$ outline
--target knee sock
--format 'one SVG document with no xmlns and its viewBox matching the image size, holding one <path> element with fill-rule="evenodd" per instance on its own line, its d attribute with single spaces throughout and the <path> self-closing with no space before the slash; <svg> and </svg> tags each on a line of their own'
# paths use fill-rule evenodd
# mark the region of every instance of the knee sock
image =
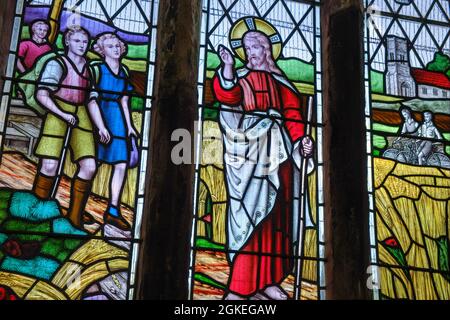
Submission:
<svg viewBox="0 0 450 320">
<path fill-rule="evenodd" d="M 35 195 L 41 199 L 46 200 L 50 198 L 52 190 L 53 189 L 56 178 L 57 177 L 48 177 L 40 173 L 39 172 L 36 176 L 32 190 Z"/>
</svg>

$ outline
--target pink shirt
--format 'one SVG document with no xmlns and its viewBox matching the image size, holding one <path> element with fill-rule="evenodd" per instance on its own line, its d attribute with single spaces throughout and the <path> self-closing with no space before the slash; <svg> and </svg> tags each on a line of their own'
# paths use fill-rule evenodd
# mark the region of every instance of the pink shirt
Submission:
<svg viewBox="0 0 450 320">
<path fill-rule="evenodd" d="M 66 67 L 66 74 L 64 79 L 60 83 L 61 86 L 54 96 L 56 96 L 68 102 L 76 104 L 84 104 L 86 96 L 86 91 L 89 87 L 89 75 L 87 65 L 85 65 L 82 73 L 79 73 L 75 66 L 71 63 L 69 61 L 66 57 L 62 57 L 65 63 Z M 79 88 L 81 89 L 74 89 Z"/>
<path fill-rule="evenodd" d="M 19 48 L 18 55 L 22 60 L 26 69 L 31 69 L 37 59 L 51 50 L 51 46 L 47 43 L 38 44 L 31 40 L 25 40 L 20 43 Z"/>
</svg>

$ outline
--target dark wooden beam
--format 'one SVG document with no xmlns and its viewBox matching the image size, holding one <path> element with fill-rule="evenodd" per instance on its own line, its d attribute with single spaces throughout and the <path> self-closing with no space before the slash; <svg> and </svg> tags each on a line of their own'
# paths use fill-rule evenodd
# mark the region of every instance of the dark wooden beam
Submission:
<svg viewBox="0 0 450 320">
<path fill-rule="evenodd" d="M 369 264 L 369 257 L 367 171 L 366 133 L 365 129 L 364 106 L 363 23 L 363 11 L 359 0 L 324 1 L 322 13 L 323 50 L 324 108 L 324 170 L 326 262 L 326 284 L 327 299 L 370 299 L 370 293 L 366 286 L 367 275 L 366 270 Z"/>
<path fill-rule="evenodd" d="M 0 85 L 1 93 L 3 93 L 3 77 L 5 76 L 9 53 L 10 47 L 13 24 L 16 6 L 16 0 L 4 0 L 1 2 L 0 17 Z"/>
<path fill-rule="evenodd" d="M 175 165 L 171 159 L 171 152 L 176 142 L 171 142 L 171 136 L 174 130 L 182 128 L 193 134 L 198 112 L 197 95 L 198 64 L 201 10 L 200 1 L 182 0 L 161 0 L 159 10 L 157 52 L 157 60 L 151 128 L 151 147 L 148 167 L 146 199 L 142 229 L 143 241 L 139 256 L 137 280 L 137 299 L 187 299 L 189 290 L 188 285 L 191 229 L 193 208 L 194 165 Z"/>
</svg>

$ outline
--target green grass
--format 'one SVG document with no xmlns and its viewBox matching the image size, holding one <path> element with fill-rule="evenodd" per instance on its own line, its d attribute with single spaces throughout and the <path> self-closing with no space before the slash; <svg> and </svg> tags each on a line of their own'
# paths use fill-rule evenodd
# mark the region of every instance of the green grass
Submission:
<svg viewBox="0 0 450 320">
<path fill-rule="evenodd" d="M 372 130 L 377 131 L 379 131 L 391 134 L 398 134 L 399 130 L 399 127 L 386 125 L 379 123 L 373 123 L 372 126 Z"/>
<path fill-rule="evenodd" d="M 205 238 L 200 238 L 199 236 L 196 241 L 196 247 L 200 249 L 225 250 L 225 246 L 223 245 L 217 244 Z"/>
<path fill-rule="evenodd" d="M 450 270 L 449 263 L 450 265 L 449 250 L 449 241 L 447 237 L 443 236 L 436 240 L 438 248 L 438 254 L 439 270 L 444 273 L 442 274 L 444 278 L 448 281 L 450 281 Z"/>
<path fill-rule="evenodd" d="M 214 121 L 218 121 L 219 115 L 219 111 L 215 109 L 208 108 L 204 108 L 203 112 L 203 116 L 204 120 L 209 121 L 207 120 Z"/>
<path fill-rule="evenodd" d="M 63 240 L 59 239 L 49 239 L 45 241 L 42 243 L 41 254 L 43 254 L 54 257 L 58 257 L 59 254 L 64 250 L 63 247 Z M 65 259 L 57 259 L 61 262 L 65 261 L 63 260 Z"/>
<path fill-rule="evenodd" d="M 371 91 L 372 93 L 376 93 L 383 94 L 384 92 L 384 74 L 380 72 L 375 71 L 371 71 L 370 73 L 371 81 Z"/>
<path fill-rule="evenodd" d="M 314 66 L 298 59 L 281 59 L 277 61 L 277 63 L 281 70 L 285 73 L 289 80 L 296 82 L 304 82 L 312 84 L 314 81 L 315 76 L 314 71 Z"/>
<path fill-rule="evenodd" d="M 33 223 L 29 222 L 19 219 L 9 219 L 3 224 L 3 228 L 7 231 L 12 232 L 14 231 L 19 232 L 41 232 L 43 233 L 50 232 L 51 228 L 50 227 L 50 222 L 38 223 Z"/>
<path fill-rule="evenodd" d="M 0 190 L 0 200 L 9 200 L 12 194 L 12 192 L 8 190 Z"/>
<path fill-rule="evenodd" d="M 144 110 L 144 99 L 137 97 L 132 97 L 131 100 L 131 111 L 140 111 Z"/>
<path fill-rule="evenodd" d="M 8 215 L 8 213 L 7 209 L 0 209 L 0 224 L 4 222 L 3 221 L 7 219 Z"/>
<path fill-rule="evenodd" d="M 387 141 L 385 137 L 377 135 L 375 135 L 373 136 L 373 140 L 372 142 L 374 147 L 381 150 L 385 148 L 387 145 Z"/>
<path fill-rule="evenodd" d="M 444 133 L 443 136 L 445 140 L 450 141 L 450 133 Z M 450 146 L 446 146 L 445 149 L 445 153 L 446 151 L 447 155 L 450 155 Z"/>
<path fill-rule="evenodd" d="M 195 273 L 194 278 L 196 280 L 202 283 L 207 284 L 213 287 L 224 290 L 226 287 L 226 286 L 219 282 L 215 280 L 208 276 L 201 273 Z"/>
</svg>

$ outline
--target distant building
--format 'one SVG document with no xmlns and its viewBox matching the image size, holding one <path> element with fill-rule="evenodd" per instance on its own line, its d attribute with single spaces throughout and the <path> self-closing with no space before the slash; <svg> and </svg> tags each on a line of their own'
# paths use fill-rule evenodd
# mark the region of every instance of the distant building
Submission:
<svg viewBox="0 0 450 320">
<path fill-rule="evenodd" d="M 434 72 L 420 69 L 412 69 L 412 74 L 417 84 L 418 88 L 418 98 L 450 99 L 450 80 L 447 76 L 443 74 L 438 72 Z"/>
<path fill-rule="evenodd" d="M 416 97 L 430 99 L 450 99 L 450 80 L 445 74 L 416 68 L 411 68 L 409 61 L 409 57 L 407 43 L 406 39 L 391 35 L 386 37 L 386 58 L 387 70 L 385 78 L 386 86 L 386 94 L 395 96 L 410 97 Z"/>
<path fill-rule="evenodd" d="M 387 36 L 386 53 L 387 70 L 386 75 L 386 93 L 390 95 L 408 97 L 416 97 L 416 84 L 414 79 L 411 74 L 411 68 L 410 68 L 408 51 L 406 39 L 394 36 Z"/>
</svg>

